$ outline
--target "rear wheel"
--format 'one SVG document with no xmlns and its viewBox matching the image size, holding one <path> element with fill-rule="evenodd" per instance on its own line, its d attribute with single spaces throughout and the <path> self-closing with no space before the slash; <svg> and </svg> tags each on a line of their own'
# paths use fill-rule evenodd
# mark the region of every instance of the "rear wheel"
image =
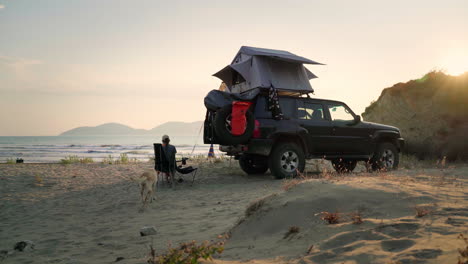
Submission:
<svg viewBox="0 0 468 264">
<path fill-rule="evenodd" d="M 376 171 L 378 170 L 383 171 L 394 170 L 398 168 L 399 160 L 399 154 L 397 149 L 394 144 L 387 142 L 379 144 L 374 156 L 371 160 L 371 165 L 373 170 Z"/>
<path fill-rule="evenodd" d="M 244 154 L 244 155 L 240 156 L 239 160 L 239 164 L 242 170 L 248 174 L 261 174 L 265 173 L 268 169 L 268 158 L 264 156 Z"/>
<path fill-rule="evenodd" d="M 332 160 L 332 164 L 334 169 L 339 173 L 348 173 L 352 172 L 355 168 L 357 164 L 357 162 L 356 160 L 352 160 L 341 159 L 337 160 Z"/>
<path fill-rule="evenodd" d="M 298 172 L 303 172 L 305 167 L 305 156 L 303 151 L 297 144 L 291 143 L 278 143 L 278 145 L 274 147 L 269 157 L 269 167 L 271 172 L 275 178 L 280 179 L 289 177 L 293 177 L 297 176 Z"/>
</svg>

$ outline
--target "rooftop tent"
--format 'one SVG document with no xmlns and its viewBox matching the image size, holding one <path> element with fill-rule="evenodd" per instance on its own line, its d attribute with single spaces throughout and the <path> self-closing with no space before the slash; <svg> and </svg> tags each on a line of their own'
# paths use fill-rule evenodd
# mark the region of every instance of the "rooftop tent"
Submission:
<svg viewBox="0 0 468 264">
<path fill-rule="evenodd" d="M 322 64 L 286 51 L 258 48 L 243 46 L 234 58 L 231 64 L 214 74 L 223 81 L 231 92 L 238 93 L 244 92 L 256 88 L 268 88 L 272 86 L 278 90 L 282 90 L 307 93 L 308 92 L 314 92 L 308 80 L 318 77 L 305 68 L 303 64 L 313 64 L 324 65 Z"/>
</svg>

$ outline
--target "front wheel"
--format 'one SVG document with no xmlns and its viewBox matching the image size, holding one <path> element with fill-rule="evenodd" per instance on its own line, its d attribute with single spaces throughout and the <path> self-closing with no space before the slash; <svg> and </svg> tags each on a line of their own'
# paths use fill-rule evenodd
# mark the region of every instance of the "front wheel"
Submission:
<svg viewBox="0 0 468 264">
<path fill-rule="evenodd" d="M 293 177 L 297 176 L 298 172 L 303 172 L 305 167 L 305 156 L 303 150 L 297 145 L 293 143 L 280 143 L 274 147 L 269 157 L 269 167 L 271 172 L 275 178 L 280 179 L 289 177 Z"/>
<path fill-rule="evenodd" d="M 399 160 L 399 154 L 397 148 L 393 143 L 385 142 L 378 145 L 377 149 L 371 161 L 372 169 L 375 171 L 385 171 L 394 170 L 398 168 Z"/>
<path fill-rule="evenodd" d="M 245 154 L 239 157 L 239 164 L 242 170 L 248 174 L 261 174 L 265 173 L 268 169 L 268 158 L 264 156 L 256 155 L 251 155 Z"/>
</svg>

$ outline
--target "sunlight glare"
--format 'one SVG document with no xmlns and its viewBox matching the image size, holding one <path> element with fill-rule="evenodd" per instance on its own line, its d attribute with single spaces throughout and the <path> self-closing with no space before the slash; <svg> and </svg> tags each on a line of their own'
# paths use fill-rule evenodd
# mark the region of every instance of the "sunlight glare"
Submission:
<svg viewBox="0 0 468 264">
<path fill-rule="evenodd" d="M 460 53 L 458 54 L 454 53 L 449 56 L 446 57 L 442 60 L 441 67 L 446 73 L 453 76 L 457 76 L 462 74 L 466 72 L 468 72 L 468 53 Z"/>
</svg>

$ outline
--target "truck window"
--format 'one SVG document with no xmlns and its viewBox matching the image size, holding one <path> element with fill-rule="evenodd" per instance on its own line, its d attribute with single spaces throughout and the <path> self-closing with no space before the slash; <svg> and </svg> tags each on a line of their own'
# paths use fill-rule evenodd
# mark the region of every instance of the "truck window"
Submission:
<svg viewBox="0 0 468 264">
<path fill-rule="evenodd" d="M 354 117 L 350 110 L 344 105 L 342 104 L 327 104 L 327 106 L 329 110 L 332 121 L 350 121 L 354 120 Z"/>
<path fill-rule="evenodd" d="M 298 119 L 309 120 L 325 120 L 322 104 L 316 103 L 302 102 L 302 103 L 298 108 L 298 112 L 297 110 L 298 115 Z"/>
</svg>

